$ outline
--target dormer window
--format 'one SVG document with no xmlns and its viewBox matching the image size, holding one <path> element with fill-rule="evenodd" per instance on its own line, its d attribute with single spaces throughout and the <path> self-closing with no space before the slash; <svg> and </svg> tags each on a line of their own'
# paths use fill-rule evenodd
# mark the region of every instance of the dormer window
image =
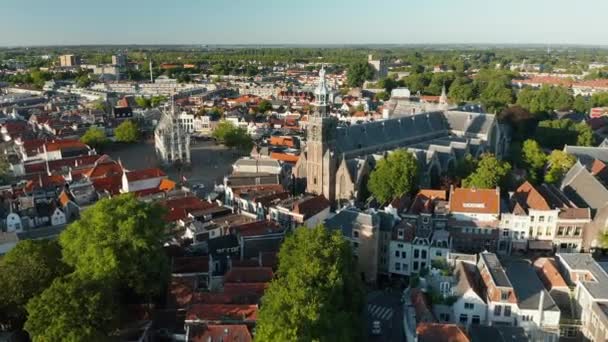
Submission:
<svg viewBox="0 0 608 342">
<path fill-rule="evenodd" d="M 509 292 L 507 291 L 501 291 L 501 300 L 505 301 L 508 300 L 509 296 Z"/>
<path fill-rule="evenodd" d="M 404 236 L 404 231 L 403 229 L 399 229 L 398 232 L 398 238 L 403 238 Z"/>
<path fill-rule="evenodd" d="M 355 231 L 357 230 L 353 231 L 353 237 L 355 238 L 359 238 L 359 231 Z"/>
</svg>

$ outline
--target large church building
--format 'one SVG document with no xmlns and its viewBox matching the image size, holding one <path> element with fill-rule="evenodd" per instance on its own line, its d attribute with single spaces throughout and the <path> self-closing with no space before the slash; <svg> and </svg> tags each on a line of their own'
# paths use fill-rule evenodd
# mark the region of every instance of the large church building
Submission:
<svg viewBox="0 0 608 342">
<path fill-rule="evenodd" d="M 509 139 L 493 114 L 456 110 L 439 110 L 414 114 L 398 112 L 402 106 L 393 104 L 385 120 L 349 125 L 339 124 L 338 119 L 330 114 L 328 102 L 330 90 L 325 79 L 325 72 L 322 68 L 319 74 L 320 78 L 315 91 L 315 112 L 309 116 L 307 131 L 306 151 L 300 157 L 294 170 L 295 177 L 305 183 L 307 193 L 322 194 L 334 204 L 363 200 L 368 197 L 367 188 L 367 181 L 378 160 L 397 149 L 404 148 L 414 154 L 419 163 L 420 175 L 420 186 L 425 187 L 436 187 L 440 181 L 440 177 L 455 165 L 456 160 L 463 158 L 467 153 L 477 157 L 486 152 L 494 153 L 498 158 L 502 157 L 508 148 Z"/>
</svg>

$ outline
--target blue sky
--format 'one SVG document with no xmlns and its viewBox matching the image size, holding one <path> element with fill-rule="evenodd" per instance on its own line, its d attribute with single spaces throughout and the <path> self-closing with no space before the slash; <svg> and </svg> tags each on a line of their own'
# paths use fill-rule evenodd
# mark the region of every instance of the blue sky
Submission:
<svg viewBox="0 0 608 342">
<path fill-rule="evenodd" d="M 0 0 L 0 46 L 29 45 L 114 44 L 365 44 L 484 43 L 506 43 L 581 44 L 608 45 L 608 28 L 605 17 L 608 12 L 608 0 L 415 0 L 151 0 Z"/>
</svg>

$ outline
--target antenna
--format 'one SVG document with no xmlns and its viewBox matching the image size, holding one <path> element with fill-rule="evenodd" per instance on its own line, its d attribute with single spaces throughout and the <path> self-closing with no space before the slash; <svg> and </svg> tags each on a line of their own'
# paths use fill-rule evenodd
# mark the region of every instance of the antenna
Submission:
<svg viewBox="0 0 608 342">
<path fill-rule="evenodd" d="M 154 83 L 153 72 L 152 67 L 153 63 L 151 58 L 150 57 L 149 62 L 150 79 L 151 84 L 152 83 Z"/>
</svg>

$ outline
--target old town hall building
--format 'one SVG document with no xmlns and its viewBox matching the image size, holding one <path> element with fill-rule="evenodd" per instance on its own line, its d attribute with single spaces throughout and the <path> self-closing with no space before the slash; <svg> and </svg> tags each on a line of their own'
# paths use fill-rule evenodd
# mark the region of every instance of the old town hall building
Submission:
<svg viewBox="0 0 608 342">
<path fill-rule="evenodd" d="M 325 70 L 321 69 L 319 81 L 314 93 L 315 97 L 315 111 L 309 118 L 307 133 L 306 152 L 301 155 L 294 170 L 295 177 L 305 183 L 307 193 L 322 194 L 334 204 L 363 200 L 368 197 L 367 188 L 367 180 L 377 161 L 398 148 L 404 148 L 413 153 L 419 162 L 420 172 L 420 185 L 426 187 L 439 185 L 440 176 L 456 165 L 455 161 L 469 154 L 477 157 L 485 152 L 491 152 L 502 158 L 508 147 L 508 136 L 496 120 L 495 115 L 458 109 L 424 112 L 416 114 L 400 113 L 398 99 L 392 99 L 392 112 L 388 114 L 388 119 L 350 125 L 341 124 L 336 117 L 330 114 L 328 101 L 330 90 L 325 79 Z"/>
</svg>

